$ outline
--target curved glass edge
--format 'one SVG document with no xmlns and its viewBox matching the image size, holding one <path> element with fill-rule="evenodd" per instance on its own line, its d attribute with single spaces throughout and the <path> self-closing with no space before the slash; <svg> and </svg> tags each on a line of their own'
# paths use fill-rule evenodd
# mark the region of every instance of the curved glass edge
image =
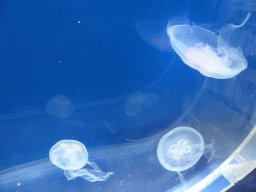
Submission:
<svg viewBox="0 0 256 192">
<path fill-rule="evenodd" d="M 209 129 L 212 134 L 205 134 L 204 138 L 208 144 L 214 138 L 214 145 L 216 149 L 216 158 L 212 160 L 206 171 L 201 169 L 200 177 L 195 177 L 187 182 L 188 189 L 185 191 L 214 191 L 212 192 L 226 191 L 253 171 L 256 167 L 256 125 L 256 114 L 254 109 L 254 103 L 251 103 L 252 110 L 248 111 L 241 111 L 245 107 L 235 102 L 240 101 L 241 104 L 241 97 L 246 104 L 247 107 L 251 100 L 247 90 L 255 88 L 255 82 L 243 76 L 241 76 L 225 82 L 211 80 L 207 82 L 206 89 L 205 91 L 195 105 L 187 111 L 186 115 L 179 124 L 187 123 L 199 129 Z M 245 85 L 241 94 L 237 94 L 237 89 L 241 84 Z M 220 147 L 219 143 L 226 144 L 221 146 Z M 236 85 L 234 89 L 231 85 Z M 224 116 L 225 121 L 221 120 Z M 180 189 L 176 189 L 175 191 L 180 191 Z M 220 95 L 224 97 L 219 97 Z"/>
<path fill-rule="evenodd" d="M 185 191 L 207 191 L 207 188 L 216 189 L 216 186 L 221 187 L 215 191 L 226 190 L 244 177 L 256 167 L 255 164 L 256 155 L 252 153 L 255 149 L 256 136 L 255 135 L 256 129 L 255 125 L 256 119 L 255 109 L 256 105 L 251 107 L 248 111 L 241 110 L 250 103 L 253 96 L 247 93 L 256 86 L 253 81 L 239 77 L 225 81 L 217 81 L 210 79 L 205 80 L 194 101 L 185 113 L 173 124 L 162 132 L 157 134 L 151 139 L 136 143 L 136 149 L 134 154 L 134 143 L 101 148 L 92 148 L 90 152 L 90 160 L 101 160 L 108 159 L 108 162 L 112 162 L 116 157 L 117 150 L 119 156 L 125 161 L 129 158 L 139 154 L 142 156 L 150 152 L 155 155 L 155 147 L 163 134 L 178 126 L 190 126 L 199 130 L 202 134 L 207 145 L 213 142 L 216 150 L 216 156 L 208 163 L 210 154 L 206 153 L 203 159 L 204 161 L 200 163 L 194 168 L 194 172 L 183 174 L 186 176 L 188 189 Z M 57 169 L 47 158 L 41 160 L 10 168 L 6 170 L 0 171 L 0 185 L 5 189 L 11 189 L 23 185 L 27 182 L 33 181 L 41 177 L 46 178 L 46 176 L 54 174 L 63 175 L 62 171 Z M 183 187 L 179 184 L 171 187 L 170 190 L 180 191 Z M 171 186 L 164 185 L 164 186 L 154 188 L 158 191 Z M 165 172 L 162 178 L 167 178 L 170 173 Z"/>
<path fill-rule="evenodd" d="M 210 174 L 195 185 L 188 189 L 186 192 L 193 191 L 206 191 L 210 189 L 213 191 L 226 191 L 234 186 L 238 182 L 240 181 L 253 171 L 256 167 L 256 126 L 255 126 L 244 141 L 241 144 L 228 159 L 224 162 L 216 169 Z M 214 184 L 218 183 L 218 185 Z"/>
<path fill-rule="evenodd" d="M 223 191 L 226 191 L 236 184 L 236 183 L 240 181 L 253 171 L 256 167 L 256 152 L 255 154 L 256 148 L 256 125 L 246 138 L 232 155 L 223 163 L 221 171 L 222 175 L 229 181 L 230 181 L 231 185 L 224 189 Z"/>
</svg>

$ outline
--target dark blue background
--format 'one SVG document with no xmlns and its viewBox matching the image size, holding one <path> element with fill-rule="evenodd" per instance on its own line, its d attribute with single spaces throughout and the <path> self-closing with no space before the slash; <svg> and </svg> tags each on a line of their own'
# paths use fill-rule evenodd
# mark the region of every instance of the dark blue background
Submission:
<svg viewBox="0 0 256 192">
<path fill-rule="evenodd" d="M 56 94 L 63 94 L 73 99 L 74 103 L 83 103 L 122 96 L 144 87 L 158 78 L 167 68 L 169 63 L 162 61 L 166 55 L 151 47 L 141 40 L 137 34 L 133 23 L 138 19 L 149 19 L 166 20 L 175 16 L 187 16 L 195 22 L 208 22 L 214 19 L 216 12 L 212 6 L 217 2 L 202 1 L 199 8 L 198 1 L 117 1 L 83 1 L 79 0 L 67 1 L 16 1 L 1 1 L 0 7 L 1 21 L 0 36 L 1 40 L 0 53 L 1 72 L 0 79 L 1 84 L 0 113 L 3 115 L 16 112 L 21 107 L 32 108 L 43 108 L 50 97 Z"/>
<path fill-rule="evenodd" d="M 185 65 L 175 53 L 162 52 L 140 39 L 134 24 L 136 20 L 156 20 L 167 21 L 175 17 L 185 17 L 196 23 L 210 25 L 216 22 L 221 1 L 203 0 L 164 0 L 160 1 L 140 0 L 95 0 L 64 0 L 60 1 L 46 0 L 1 0 L 0 5 L 0 116 L 1 120 L 0 147 L 1 156 L 0 167 L 2 169 L 48 157 L 48 152 L 52 145 L 62 139 L 75 139 L 84 143 L 88 148 L 92 148 L 129 142 L 125 139 L 139 139 L 153 136 L 177 120 L 184 111 L 183 96 L 196 94 L 196 86 L 201 85 L 202 81 L 195 78 L 200 74 Z M 124 106 L 130 94 L 142 90 L 149 85 L 157 81 L 165 73 L 164 82 L 153 90 L 159 95 L 170 91 L 169 101 L 163 96 L 158 108 L 154 106 L 153 110 L 160 109 L 167 113 L 166 105 L 174 106 L 170 110 L 171 118 L 159 113 L 156 121 L 149 121 L 145 114 L 140 116 L 132 122 L 126 121 L 126 115 L 123 108 L 119 108 L 121 102 Z M 58 94 L 66 96 L 74 104 L 75 110 L 73 118 L 59 119 L 48 114 L 45 108 L 49 99 Z M 170 70 L 173 63 L 177 66 L 175 71 Z M 147 122 L 143 124 L 136 124 L 139 120 Z M 125 120 L 126 126 L 118 127 Z M 115 133 L 110 132 L 108 124 Z M 112 106 L 103 105 L 104 101 Z M 117 112 L 120 118 L 115 119 Z M 251 185 L 248 190 L 256 187 Z M 162 26 L 164 32 L 166 26 Z"/>
</svg>

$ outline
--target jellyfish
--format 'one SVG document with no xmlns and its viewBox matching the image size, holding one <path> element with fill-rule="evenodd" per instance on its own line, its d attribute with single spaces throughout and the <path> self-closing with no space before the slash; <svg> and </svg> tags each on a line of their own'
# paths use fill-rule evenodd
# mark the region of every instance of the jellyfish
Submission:
<svg viewBox="0 0 256 192">
<path fill-rule="evenodd" d="M 109 178 L 110 175 L 115 174 L 112 172 L 105 173 L 101 171 L 101 170 L 97 165 L 96 163 L 88 161 L 88 153 L 86 148 L 83 144 L 78 141 L 74 140 L 62 140 L 58 142 L 50 149 L 49 155 L 50 161 L 56 166 L 64 170 L 64 175 L 66 176 L 67 180 L 71 180 L 77 178 L 75 177 L 80 177 L 88 181 L 93 182 L 100 181 L 104 181 Z M 88 169 L 82 168 L 86 165 L 87 165 L 91 167 L 92 168 L 86 168 Z"/>
<path fill-rule="evenodd" d="M 146 110 L 152 109 L 152 108 L 157 102 L 159 98 L 158 94 L 154 93 L 135 93 L 131 95 L 130 95 L 125 106 L 125 110 L 126 114 L 130 117 L 132 117 L 140 115 Z"/>
<path fill-rule="evenodd" d="M 149 21 L 138 21 L 135 23 L 137 31 L 140 37 L 147 42 L 157 48 L 164 51 L 169 51 L 171 47 L 167 46 L 166 33 L 169 37 L 169 41 L 173 50 L 177 53 L 185 64 L 198 71 L 204 76 L 219 79 L 225 79 L 234 77 L 247 68 L 247 61 L 243 54 L 241 47 L 232 47 L 229 42 L 232 31 L 245 25 L 251 14 L 250 12 L 241 24 L 239 25 L 228 24 L 221 28 L 218 36 L 211 31 L 198 26 L 193 25 L 191 26 L 187 21 L 182 21 L 175 19 L 171 20 L 168 24 L 165 32 L 158 29 L 165 22 Z M 152 32 L 147 32 L 150 30 L 147 25 L 151 27 Z M 156 36 L 154 38 L 150 36 Z"/>
<path fill-rule="evenodd" d="M 200 159 L 204 152 L 210 151 L 211 155 L 208 162 L 213 158 L 215 151 L 212 143 L 206 146 L 204 144 L 204 140 L 201 134 L 196 130 L 190 127 L 182 126 L 183 127 L 178 127 L 172 130 L 164 135 L 159 142 L 157 149 L 157 156 L 160 163 L 166 170 L 177 172 L 180 180 L 186 189 L 186 183 L 184 177 L 180 172 L 188 169 L 194 166 Z"/>
<path fill-rule="evenodd" d="M 66 119 L 73 115 L 74 110 L 74 106 L 71 100 L 65 96 L 60 94 L 54 96 L 49 99 L 46 105 L 46 109 L 49 114 L 53 116 L 57 117 L 61 119 Z"/>
<path fill-rule="evenodd" d="M 143 40 L 152 46 L 156 48 L 161 51 L 173 52 L 173 49 L 170 43 L 169 38 L 164 29 L 168 23 L 167 21 L 151 20 L 136 20 L 135 23 L 136 30 L 141 39 Z"/>
</svg>

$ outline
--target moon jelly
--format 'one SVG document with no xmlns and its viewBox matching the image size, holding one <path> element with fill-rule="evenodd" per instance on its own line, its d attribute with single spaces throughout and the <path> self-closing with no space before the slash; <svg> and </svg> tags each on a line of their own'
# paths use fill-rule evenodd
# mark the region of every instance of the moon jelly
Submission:
<svg viewBox="0 0 256 192">
<path fill-rule="evenodd" d="M 54 96 L 49 99 L 46 105 L 46 109 L 48 113 L 52 115 L 61 119 L 65 119 L 71 117 L 74 111 L 74 106 L 71 100 L 66 97 L 66 96 L 59 94 Z"/>
<path fill-rule="evenodd" d="M 154 93 L 134 93 L 128 97 L 127 102 L 125 105 L 125 110 L 126 114 L 130 117 L 138 116 L 147 110 L 153 109 L 151 108 L 156 105 L 159 98 L 158 94 Z"/>
<path fill-rule="evenodd" d="M 247 68 L 247 62 L 240 47 L 236 48 L 229 46 L 229 39 L 232 32 L 236 29 L 245 25 L 250 16 L 250 12 L 241 24 L 239 25 L 228 24 L 221 28 L 219 32 L 219 37 L 210 31 L 198 26 L 192 26 L 188 24 L 177 24 L 173 25 L 173 21 L 170 21 L 168 25 L 166 30 L 168 35 L 170 39 L 171 44 L 176 53 L 180 56 L 184 63 L 193 68 L 199 71 L 202 75 L 218 79 L 224 79 L 231 78 L 235 76 Z"/>
<path fill-rule="evenodd" d="M 188 169 L 195 165 L 199 160 L 203 154 L 205 148 L 204 144 L 204 140 L 201 134 L 196 130 L 190 127 L 182 126 L 183 127 L 178 127 L 165 134 L 161 139 L 158 145 L 157 150 L 157 156 L 159 161 L 164 168 L 168 170 L 177 172 L 181 182 L 185 185 L 186 183 L 184 177 L 180 172 Z M 214 154 L 214 149 L 211 144 L 206 146 L 206 148 L 211 148 L 212 155 L 209 161 L 210 161 Z"/>
<path fill-rule="evenodd" d="M 110 172 L 106 173 L 102 172 L 100 168 L 93 162 L 89 162 L 88 159 L 88 153 L 86 148 L 83 144 L 78 141 L 74 140 L 62 140 L 58 142 L 50 149 L 49 156 L 51 162 L 58 167 L 64 170 L 64 175 L 66 176 L 67 180 L 71 180 L 77 178 L 75 177 L 80 177 L 88 181 L 92 182 L 101 181 L 105 181 L 111 175 L 115 173 Z M 90 166 L 93 169 L 87 169 L 83 168 L 86 164 Z"/>
</svg>

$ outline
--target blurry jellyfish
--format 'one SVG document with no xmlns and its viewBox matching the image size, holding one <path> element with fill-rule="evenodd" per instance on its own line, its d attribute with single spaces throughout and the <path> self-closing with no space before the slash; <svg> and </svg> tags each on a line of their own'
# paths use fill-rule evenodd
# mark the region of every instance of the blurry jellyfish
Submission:
<svg viewBox="0 0 256 192">
<path fill-rule="evenodd" d="M 135 26 L 140 37 L 145 41 L 157 48 L 163 51 L 170 51 L 172 47 L 175 52 L 180 56 L 184 63 L 194 69 L 199 71 L 202 75 L 218 79 L 225 79 L 234 77 L 247 68 L 247 62 L 240 47 L 234 47 L 230 46 L 231 42 L 229 42 L 232 32 L 236 29 L 244 26 L 249 18 L 251 13 L 249 13 L 241 24 L 239 25 L 228 24 L 221 28 L 219 32 L 219 37 L 212 32 L 201 27 L 189 24 L 187 20 L 183 22 L 174 19 L 169 22 L 166 29 L 166 32 L 161 30 L 164 22 L 156 21 L 136 21 Z M 166 37 L 168 34 L 171 46 L 168 46 Z"/>
<path fill-rule="evenodd" d="M 49 114 L 55 116 L 55 117 L 59 117 L 60 119 L 64 119 L 68 118 L 73 115 L 74 110 L 74 106 L 71 100 L 65 96 L 60 94 L 54 96 L 49 99 L 46 105 L 46 109 Z"/>
<path fill-rule="evenodd" d="M 137 116 L 142 114 L 144 112 L 142 111 L 148 110 L 154 105 L 155 105 L 157 101 L 159 98 L 158 94 L 154 93 L 134 93 L 136 94 L 132 94 L 127 100 L 127 102 L 125 106 L 125 111 L 128 116 L 131 117 Z"/>
<path fill-rule="evenodd" d="M 186 189 L 186 183 L 184 177 L 180 172 L 188 169 L 195 165 L 200 159 L 204 152 L 211 151 L 211 156 L 208 162 L 213 158 L 215 151 L 213 144 L 210 144 L 205 147 L 204 144 L 204 140 L 202 136 L 199 132 L 192 128 L 184 126 L 178 127 L 165 134 L 161 139 L 158 145 L 157 149 L 157 153 L 158 159 L 162 166 L 167 170 L 177 172 L 180 180 Z"/>
<path fill-rule="evenodd" d="M 137 20 L 135 23 L 136 30 L 138 34 L 144 41 L 148 43 L 152 46 L 160 50 L 161 51 L 166 51 L 173 52 L 173 49 L 170 43 L 170 41 L 168 35 L 167 35 L 165 30 L 163 30 L 166 26 L 168 22 L 167 21 L 149 20 Z"/>
<path fill-rule="evenodd" d="M 67 180 L 71 180 L 77 178 L 75 177 L 80 177 L 88 181 L 93 182 L 100 181 L 104 181 L 109 178 L 110 175 L 115 174 L 111 172 L 106 173 L 102 172 L 100 168 L 98 167 L 96 163 L 88 161 L 88 154 L 87 150 L 83 144 L 78 141 L 74 140 L 62 140 L 58 142 L 50 149 L 49 156 L 51 162 L 58 167 L 64 170 L 64 175 L 66 176 Z M 93 169 L 84 169 L 86 168 L 81 169 L 86 165 L 88 165 Z"/>
</svg>

